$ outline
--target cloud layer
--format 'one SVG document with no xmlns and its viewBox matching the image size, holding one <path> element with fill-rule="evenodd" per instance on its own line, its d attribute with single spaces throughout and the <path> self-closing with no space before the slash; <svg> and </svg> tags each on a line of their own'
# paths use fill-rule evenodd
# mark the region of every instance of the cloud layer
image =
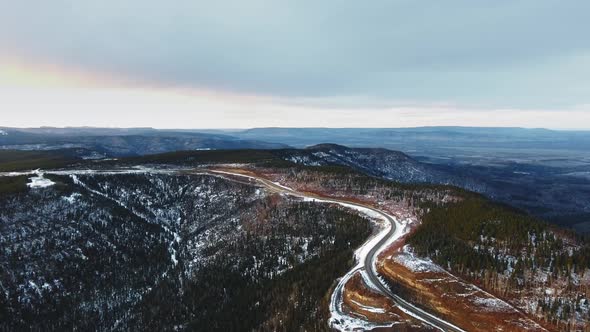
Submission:
<svg viewBox="0 0 590 332">
<path fill-rule="evenodd" d="M 570 112 L 590 103 L 590 43 L 588 38 L 590 3 L 582 0 L 563 1 L 541 0 L 504 0 L 487 2 L 460 0 L 421 2 L 406 0 L 378 0 L 367 2 L 327 0 L 267 1 L 260 0 L 244 1 L 156 1 L 152 0 L 50 1 L 21 0 L 0 2 L 0 56 L 10 56 L 36 63 L 46 63 L 116 78 L 130 88 L 137 86 L 202 91 L 214 91 L 243 96 L 263 96 L 291 104 L 303 104 L 312 109 L 324 112 L 395 109 L 409 105 L 423 105 L 415 111 L 435 105 L 456 105 L 464 113 L 496 109 L 547 110 Z M 111 88 L 114 80 L 107 80 L 102 87 Z"/>
</svg>

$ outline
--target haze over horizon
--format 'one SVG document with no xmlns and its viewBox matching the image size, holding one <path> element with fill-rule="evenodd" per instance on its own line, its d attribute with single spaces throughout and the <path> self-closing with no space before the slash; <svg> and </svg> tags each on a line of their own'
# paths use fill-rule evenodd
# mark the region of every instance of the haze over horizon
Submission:
<svg viewBox="0 0 590 332">
<path fill-rule="evenodd" d="M 568 129 L 590 129 L 590 44 L 585 35 L 590 25 L 585 16 L 590 7 L 585 1 L 503 1 L 486 4 L 457 0 L 425 6 L 407 1 L 373 1 L 370 5 L 358 3 L 295 1 L 272 2 L 260 0 L 242 3 L 227 0 L 212 2 L 178 0 L 171 6 L 169 2 L 132 0 L 122 3 L 113 0 L 77 2 L 62 0 L 38 3 L 32 0 L 0 3 L 0 126 L 19 127 L 59 126 L 150 127 L 163 129 L 289 127 L 366 128 L 372 127 L 469 126 Z"/>
<path fill-rule="evenodd" d="M 148 130 L 171 131 L 201 131 L 206 132 L 210 131 L 215 132 L 220 131 L 235 132 L 262 129 L 260 130 L 273 129 L 317 129 L 336 130 L 341 129 L 345 130 L 350 129 L 373 129 L 377 130 L 382 129 L 394 130 L 413 129 L 424 129 L 431 128 L 435 129 L 452 128 L 477 129 L 477 128 L 498 129 L 511 129 L 534 130 L 562 131 L 566 132 L 571 131 L 588 132 L 590 129 L 582 128 L 557 128 L 535 127 L 504 126 L 500 127 L 494 126 L 418 126 L 396 127 L 320 127 L 316 126 L 296 127 L 283 126 L 234 128 L 225 127 L 213 128 L 201 128 L 197 127 L 193 128 L 164 127 L 142 126 L 121 127 L 115 126 L 95 126 L 89 125 L 75 126 L 56 126 L 48 125 L 15 127 L 0 125 L 0 128 L 9 128 L 18 130 L 55 129 L 102 129 L 125 130 L 140 130 L 144 129 Z"/>
</svg>

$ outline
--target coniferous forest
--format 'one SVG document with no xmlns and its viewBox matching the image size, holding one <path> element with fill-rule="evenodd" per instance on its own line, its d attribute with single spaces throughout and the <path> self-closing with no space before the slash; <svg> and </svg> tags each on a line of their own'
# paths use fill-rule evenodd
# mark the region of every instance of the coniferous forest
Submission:
<svg viewBox="0 0 590 332">
<path fill-rule="evenodd" d="M 63 175 L 45 175 L 56 184 L 46 188 L 27 188 L 28 176 L 0 177 L 0 330 L 191 330 L 318 331 L 327 330 L 327 306 L 334 282 L 346 273 L 353 262 L 353 252 L 372 232 L 369 221 L 349 210 L 330 205 L 305 202 L 269 192 L 253 184 L 184 172 L 150 172 Z M 347 167 L 298 165 L 275 159 L 266 152 L 252 153 L 237 152 L 238 160 L 258 162 L 256 169 L 270 178 L 299 190 L 378 203 L 383 208 L 403 211 L 420 219 L 422 223 L 406 241 L 417 255 L 429 258 L 449 271 L 513 303 L 531 308 L 528 312 L 556 326 L 575 327 L 573 321 L 588 320 L 588 269 L 590 265 L 590 249 L 588 240 L 572 232 L 551 226 L 520 211 L 457 188 L 438 185 L 402 184 L 364 175 Z M 125 160 L 123 166 L 136 162 L 180 162 L 185 166 L 203 162 L 190 152 Z M 229 160 L 227 154 L 211 153 L 214 162 Z M 559 294 L 545 293 L 545 289 L 559 290 Z"/>
<path fill-rule="evenodd" d="M 327 303 L 331 288 L 338 277 L 344 274 L 352 263 L 353 252 L 370 234 L 369 222 L 355 214 L 337 207 L 295 201 L 285 197 L 265 193 L 262 189 L 213 177 L 182 175 L 90 175 L 78 177 L 52 176 L 57 185 L 47 188 L 3 193 L 0 199 L 0 285 L 3 293 L 0 297 L 0 330 L 165 330 L 230 331 L 256 330 L 263 331 L 323 330 L 327 328 Z"/>
<path fill-rule="evenodd" d="M 559 229 L 512 208 L 494 203 L 475 195 L 467 194 L 461 201 L 441 206 L 430 206 L 422 219 L 422 225 L 409 237 L 408 242 L 418 255 L 431 258 L 436 263 L 454 273 L 491 291 L 502 298 L 535 308 L 533 313 L 543 320 L 567 329 L 574 324 L 575 319 L 588 321 L 588 297 L 590 289 L 585 281 L 590 267 L 590 246 L 587 239 L 570 231 Z M 554 289 L 560 289 L 560 295 L 553 295 Z"/>
</svg>

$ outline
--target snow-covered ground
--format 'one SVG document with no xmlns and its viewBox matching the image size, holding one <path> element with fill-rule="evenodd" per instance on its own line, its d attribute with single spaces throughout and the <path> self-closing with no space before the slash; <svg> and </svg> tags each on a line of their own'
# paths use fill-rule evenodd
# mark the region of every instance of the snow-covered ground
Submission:
<svg viewBox="0 0 590 332">
<path fill-rule="evenodd" d="M 443 269 L 428 259 L 420 259 L 413 255 L 408 246 L 404 246 L 403 250 L 404 251 L 400 253 L 393 256 L 393 260 L 397 263 L 404 266 L 414 273 L 422 273 L 426 272 L 441 273 L 445 272 Z"/>
<path fill-rule="evenodd" d="M 27 183 L 27 186 L 31 188 L 44 188 L 49 187 L 54 185 L 56 183 L 49 179 L 45 178 L 43 173 L 39 171 L 35 171 L 36 176 L 28 179 L 32 182 Z"/>
<path fill-rule="evenodd" d="M 69 196 L 65 196 L 61 198 L 71 204 L 72 204 L 76 202 L 77 198 L 81 197 L 81 194 L 76 192 L 77 193 L 73 193 Z"/>
<path fill-rule="evenodd" d="M 68 175 L 70 176 L 74 183 L 83 187 L 89 191 L 93 193 L 106 198 L 116 203 L 120 206 L 130 211 L 134 214 L 141 219 L 153 224 L 157 224 L 174 240 L 170 242 L 168 249 L 170 256 L 171 260 L 176 267 L 178 261 L 176 257 L 176 250 L 174 246 L 179 239 L 179 237 L 177 233 L 170 230 L 171 229 L 164 224 L 152 220 L 146 215 L 129 206 L 122 201 L 116 198 L 112 197 L 105 193 L 91 188 L 87 184 L 80 180 L 77 174 L 72 173 Z"/>
</svg>

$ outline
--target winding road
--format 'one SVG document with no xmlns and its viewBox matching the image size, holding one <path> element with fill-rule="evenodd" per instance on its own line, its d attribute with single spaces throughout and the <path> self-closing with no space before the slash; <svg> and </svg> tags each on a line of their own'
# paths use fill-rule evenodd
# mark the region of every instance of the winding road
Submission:
<svg viewBox="0 0 590 332">
<path fill-rule="evenodd" d="M 342 199 L 318 197 L 293 190 L 263 178 L 251 175 L 246 175 L 241 173 L 217 170 L 208 170 L 202 173 L 210 174 L 241 177 L 256 181 L 272 192 L 289 195 L 297 197 L 344 205 L 370 210 L 382 216 L 391 226 L 385 235 L 376 234 L 382 238 L 373 246 L 365 257 L 363 264 L 364 269 L 369 279 L 379 292 L 391 298 L 399 307 L 410 315 L 430 325 L 443 331 L 464 332 L 464 330 L 425 311 L 408 302 L 392 292 L 383 282 L 379 277 L 375 267 L 378 254 L 384 250 L 387 244 L 396 232 L 396 222 L 395 218 L 380 210 L 370 206 Z M 341 294 L 335 295 L 341 300 Z"/>
<path fill-rule="evenodd" d="M 57 171 L 47 171 L 42 173 L 61 175 L 68 175 L 72 176 L 84 174 L 133 174 L 150 172 L 155 173 L 165 173 L 186 172 L 214 176 L 218 176 L 235 181 L 239 181 L 228 177 L 241 177 L 258 183 L 270 191 L 281 194 L 285 194 L 296 197 L 329 203 L 339 204 L 351 208 L 358 208 L 371 211 L 379 215 L 390 224 L 387 227 L 366 242 L 363 246 L 373 244 L 367 254 L 361 258 L 365 260 L 359 263 L 355 269 L 349 273 L 364 269 L 369 280 L 377 291 L 390 298 L 404 311 L 410 315 L 430 325 L 443 331 L 464 332 L 464 330 L 429 313 L 413 305 L 392 292 L 384 283 L 377 273 L 375 264 L 379 253 L 383 251 L 392 238 L 396 235 L 397 225 L 395 218 L 383 211 L 368 205 L 342 199 L 320 197 L 296 191 L 292 189 L 270 181 L 264 178 L 224 170 L 202 169 L 195 171 L 172 169 L 161 170 L 145 168 L 123 170 L 79 170 Z M 43 174 L 39 171 L 31 171 L 27 172 L 20 172 L 0 173 L 0 177 L 5 176 L 30 175 Z M 335 291 L 334 297 L 338 303 L 342 303 L 342 296 L 339 292 L 346 280 L 341 279 Z"/>
</svg>

